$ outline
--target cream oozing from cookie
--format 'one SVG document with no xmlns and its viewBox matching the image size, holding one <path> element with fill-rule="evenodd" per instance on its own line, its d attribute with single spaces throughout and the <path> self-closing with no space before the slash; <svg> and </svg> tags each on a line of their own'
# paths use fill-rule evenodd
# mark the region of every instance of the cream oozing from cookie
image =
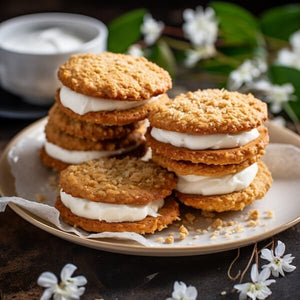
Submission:
<svg viewBox="0 0 300 300">
<path fill-rule="evenodd" d="M 177 147 L 183 147 L 192 150 L 217 149 L 233 148 L 242 146 L 256 139 L 259 135 L 259 131 L 255 128 L 249 131 L 236 134 L 216 134 L 198 135 L 194 134 L 182 133 L 171 131 L 166 130 L 153 127 L 151 130 L 151 136 L 157 140 L 164 143 L 170 144 Z"/>
<path fill-rule="evenodd" d="M 129 147 L 111 151 L 88 151 L 70 150 L 64 149 L 46 140 L 44 145 L 46 153 L 53 158 L 69 164 L 78 164 L 89 160 L 121 154 L 129 151 L 135 148 L 136 146 Z"/>
<path fill-rule="evenodd" d="M 148 216 L 156 217 L 159 216 L 158 211 L 164 204 L 164 200 L 163 199 L 150 202 L 145 205 L 113 204 L 109 203 L 97 202 L 88 200 L 81 198 L 71 196 L 73 195 L 68 194 L 61 190 L 60 193 L 61 200 L 66 207 L 70 209 L 72 213 L 76 215 L 84 218 L 97 220 L 109 222 L 133 222 L 142 220 Z"/>
<path fill-rule="evenodd" d="M 258 169 L 257 163 L 255 163 L 250 166 L 237 173 L 228 175 L 207 177 L 208 176 L 184 175 L 178 175 L 178 181 L 176 189 L 181 193 L 190 194 L 195 194 L 207 196 L 212 195 L 217 195 L 226 194 L 241 190 L 248 187 L 254 179 L 257 173 Z"/>
<path fill-rule="evenodd" d="M 60 90 L 60 100 L 62 105 L 70 109 L 74 112 L 80 115 L 83 115 L 89 112 L 111 111 L 118 110 L 126 110 L 134 108 L 156 100 L 161 96 L 159 95 L 146 100 L 140 101 L 126 101 L 103 99 L 97 98 L 85 95 L 75 92 L 66 86 L 62 86 Z"/>
</svg>

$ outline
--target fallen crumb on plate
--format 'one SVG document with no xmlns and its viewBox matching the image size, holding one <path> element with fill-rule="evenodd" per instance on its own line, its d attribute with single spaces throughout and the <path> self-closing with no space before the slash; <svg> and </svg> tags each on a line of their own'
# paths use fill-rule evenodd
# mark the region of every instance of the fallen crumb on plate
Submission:
<svg viewBox="0 0 300 300">
<path fill-rule="evenodd" d="M 222 291 L 220 294 L 223 296 L 224 296 L 228 293 L 226 291 Z"/>
<path fill-rule="evenodd" d="M 196 218 L 196 216 L 194 214 L 190 213 L 186 213 L 185 215 L 185 219 L 191 224 L 193 224 Z"/>
<path fill-rule="evenodd" d="M 187 228 L 183 225 L 181 225 L 179 229 L 180 235 L 180 239 L 185 239 L 187 235 L 188 237 L 189 233 L 189 232 Z"/>
<path fill-rule="evenodd" d="M 254 220 L 250 220 L 247 225 L 247 226 L 251 227 L 255 227 L 259 225 L 260 224 L 259 220 L 255 221 Z"/>
<path fill-rule="evenodd" d="M 35 196 L 38 202 L 43 203 L 47 202 L 47 199 L 44 195 L 40 194 L 35 194 Z"/>
<path fill-rule="evenodd" d="M 155 240 L 158 242 L 163 242 L 164 238 L 163 240 L 163 237 L 159 237 Z"/>
<path fill-rule="evenodd" d="M 265 213 L 265 218 L 270 219 L 274 218 L 275 214 L 274 215 L 274 211 L 270 210 L 267 210 L 263 213 Z"/>
<path fill-rule="evenodd" d="M 201 215 L 204 217 L 210 218 L 214 218 L 215 217 L 215 213 L 208 211 L 201 211 Z"/>
<path fill-rule="evenodd" d="M 256 208 L 255 210 L 252 210 L 250 211 L 248 216 L 248 220 L 257 220 L 259 217 L 259 212 Z"/>
<path fill-rule="evenodd" d="M 165 243 L 170 244 L 174 243 L 174 237 L 173 236 L 169 236 L 165 238 Z"/>
<path fill-rule="evenodd" d="M 218 218 L 216 219 L 215 220 L 212 225 L 213 228 L 217 229 L 221 229 L 224 225 L 224 223 L 222 219 Z"/>
</svg>

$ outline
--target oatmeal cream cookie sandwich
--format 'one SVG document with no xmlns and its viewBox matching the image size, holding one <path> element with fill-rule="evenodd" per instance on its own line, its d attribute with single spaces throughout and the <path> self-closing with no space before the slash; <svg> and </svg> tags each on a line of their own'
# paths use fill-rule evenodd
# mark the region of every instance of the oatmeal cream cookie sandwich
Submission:
<svg viewBox="0 0 300 300">
<path fill-rule="evenodd" d="M 61 110 L 73 118 L 99 124 L 108 125 L 123 125 L 132 123 L 146 118 L 148 114 L 150 103 L 159 100 L 172 86 L 171 78 L 168 72 L 143 57 L 138 58 L 128 55 L 106 52 L 99 54 L 80 54 L 74 55 L 63 65 L 59 68 L 58 77 L 63 86 L 57 91 L 56 100 Z"/>
<path fill-rule="evenodd" d="M 236 92 L 214 89 L 207 89 L 180 95 L 174 99 L 160 105 L 155 105 L 149 116 L 151 126 L 146 134 L 147 142 L 152 150 L 152 159 L 160 165 L 177 174 L 178 182 L 176 189 L 176 195 L 180 201 L 187 205 L 207 211 L 222 211 L 243 209 L 245 205 L 251 204 L 254 200 L 262 198 L 270 187 L 272 178 L 266 166 L 260 160 L 269 141 L 267 129 L 263 124 L 267 117 L 267 105 L 250 94 L 246 95 Z"/>
<path fill-rule="evenodd" d="M 55 205 L 65 222 L 74 226 L 79 227 L 87 231 L 96 232 L 124 232 L 128 231 L 142 234 L 151 233 L 161 230 L 179 218 L 179 211 L 178 204 L 171 194 L 176 185 L 177 180 L 174 174 L 161 167 L 153 162 L 144 162 L 136 158 L 126 157 L 122 159 L 110 158 L 104 158 L 90 161 L 77 165 L 70 166 L 61 172 L 60 177 L 60 183 L 61 189 Z"/>
</svg>

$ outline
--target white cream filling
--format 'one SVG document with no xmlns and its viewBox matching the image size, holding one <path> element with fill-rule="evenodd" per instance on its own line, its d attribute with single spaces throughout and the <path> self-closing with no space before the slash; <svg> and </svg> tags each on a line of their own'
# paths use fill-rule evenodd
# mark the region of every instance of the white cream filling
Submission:
<svg viewBox="0 0 300 300">
<path fill-rule="evenodd" d="M 111 151 L 86 151 L 70 150 L 64 149 L 54 144 L 49 142 L 46 140 L 44 145 L 46 153 L 50 156 L 56 159 L 69 164 L 79 164 L 86 161 L 99 158 L 104 157 L 121 154 L 129 151 L 136 147 L 136 146 L 126 148 L 122 148 L 117 150 Z"/>
<path fill-rule="evenodd" d="M 157 140 L 164 143 L 170 144 L 177 147 L 183 147 L 192 150 L 217 149 L 233 148 L 242 146 L 256 139 L 259 135 L 259 131 L 255 128 L 249 131 L 238 134 L 217 134 L 201 135 L 182 133 L 171 131 L 161 129 L 153 127 L 151 131 L 151 136 Z"/>
<path fill-rule="evenodd" d="M 114 100 L 102 99 L 84 95 L 76 92 L 65 86 L 62 86 L 60 90 L 60 100 L 63 106 L 68 108 L 79 115 L 83 115 L 89 112 L 107 111 L 122 110 L 126 110 L 140 106 L 148 102 L 157 100 L 160 96 L 153 97 L 147 100 L 139 101 L 126 101 Z"/>
<path fill-rule="evenodd" d="M 177 175 L 178 177 L 177 190 L 182 193 L 189 194 L 195 194 L 207 196 L 210 195 L 217 195 L 230 193 L 241 190 L 249 186 L 254 179 L 257 173 L 258 169 L 257 163 L 255 163 L 243 170 L 237 173 L 221 176 L 217 176 L 209 177 L 205 176 L 187 175 L 183 176 L 181 175 Z"/>
<path fill-rule="evenodd" d="M 149 216 L 155 217 L 159 216 L 158 211 L 164 204 L 164 200 L 163 199 L 151 202 L 145 205 L 114 204 L 91 201 L 84 199 L 71 196 L 73 195 L 68 194 L 61 190 L 60 193 L 61 200 L 66 207 L 70 209 L 72 213 L 76 215 L 84 218 L 97 220 L 109 222 L 132 222 L 139 221 Z"/>
</svg>

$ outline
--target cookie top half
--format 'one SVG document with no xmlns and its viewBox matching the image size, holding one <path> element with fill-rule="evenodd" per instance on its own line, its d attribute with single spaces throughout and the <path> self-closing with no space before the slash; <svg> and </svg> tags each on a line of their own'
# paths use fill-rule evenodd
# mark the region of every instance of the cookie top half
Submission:
<svg viewBox="0 0 300 300">
<path fill-rule="evenodd" d="M 242 94 L 238 92 L 232 92 L 222 89 L 209 89 L 205 90 L 200 90 L 193 92 L 189 92 L 186 94 L 181 94 L 174 99 L 159 105 L 155 105 L 150 113 L 149 118 L 152 127 L 183 133 L 197 134 L 238 133 L 251 130 L 260 126 L 267 118 L 267 105 L 263 102 L 255 97 L 251 94 Z"/>
<path fill-rule="evenodd" d="M 172 87 L 172 83 L 169 73 L 157 65 L 149 61 L 143 57 L 135 57 L 128 55 L 106 52 L 98 54 L 94 54 L 90 53 L 73 55 L 66 63 L 59 68 L 58 77 L 62 84 L 74 91 L 85 95 L 104 99 L 134 101 L 145 100 L 163 93 Z"/>
<path fill-rule="evenodd" d="M 120 204 L 145 204 L 157 200 L 162 199 L 171 194 L 177 183 L 177 180 L 174 174 L 161 167 L 153 162 L 145 162 L 132 157 L 126 157 L 122 159 L 110 158 L 104 158 L 97 160 L 90 161 L 77 165 L 70 166 L 61 172 L 60 179 L 60 185 L 65 192 L 73 196 L 93 201 L 100 202 Z"/>
</svg>

